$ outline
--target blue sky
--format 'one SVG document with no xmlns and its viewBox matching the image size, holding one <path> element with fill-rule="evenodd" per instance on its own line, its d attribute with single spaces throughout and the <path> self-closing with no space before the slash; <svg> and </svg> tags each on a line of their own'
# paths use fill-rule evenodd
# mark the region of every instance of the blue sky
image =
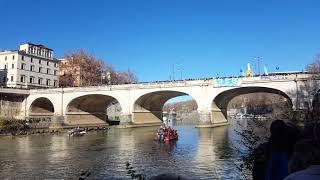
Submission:
<svg viewBox="0 0 320 180">
<path fill-rule="evenodd" d="M 240 69 L 245 68 L 247 63 L 251 63 L 255 67 L 255 56 L 261 56 L 261 66 L 266 65 L 269 71 L 274 71 L 278 65 L 279 71 L 302 70 L 320 51 L 320 0 L 263 0 L 259 1 L 239 0 L 156 0 L 92 0 L 88 1 L 78 0 L 51 0 L 35 0 L 29 1 L 1 0 L 0 13 L 1 20 L 0 37 L 0 49 L 16 49 L 20 43 L 26 42 L 41 43 L 55 50 L 55 57 L 62 57 L 65 52 L 82 48 L 113 65 L 118 70 L 130 69 L 136 73 L 140 81 L 168 80 L 172 72 L 172 66 L 176 63 L 175 78 L 179 79 L 181 75 L 179 69 L 182 69 L 182 78 L 189 78 L 211 77 L 217 75 L 240 75 Z"/>
</svg>

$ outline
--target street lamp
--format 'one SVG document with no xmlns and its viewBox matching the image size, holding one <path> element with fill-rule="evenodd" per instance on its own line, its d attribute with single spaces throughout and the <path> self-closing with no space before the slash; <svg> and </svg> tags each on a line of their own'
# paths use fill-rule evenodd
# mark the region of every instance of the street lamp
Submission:
<svg viewBox="0 0 320 180">
<path fill-rule="evenodd" d="M 174 73 L 175 75 L 175 70 L 180 71 L 180 78 L 182 81 L 182 70 L 183 72 L 182 64 L 180 63 L 175 63 L 173 64 L 172 65 L 172 80 L 174 81 L 175 80 Z"/>
<path fill-rule="evenodd" d="M 262 58 L 258 56 L 254 57 L 254 60 L 258 62 L 254 62 L 257 63 L 258 68 L 257 66 L 258 70 L 258 75 L 260 76 L 261 75 L 260 70 L 260 62 Z"/>
<path fill-rule="evenodd" d="M 183 69 L 182 66 L 178 66 L 177 71 L 180 71 L 180 78 L 182 81 L 182 73 Z"/>
</svg>

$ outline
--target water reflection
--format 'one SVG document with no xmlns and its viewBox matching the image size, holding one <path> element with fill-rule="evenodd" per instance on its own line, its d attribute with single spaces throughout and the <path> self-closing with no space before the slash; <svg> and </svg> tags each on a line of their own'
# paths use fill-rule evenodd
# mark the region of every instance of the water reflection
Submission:
<svg viewBox="0 0 320 180">
<path fill-rule="evenodd" d="M 232 178 L 237 177 L 237 171 L 233 162 L 234 155 L 230 145 L 231 143 L 230 130 L 227 126 L 211 129 L 198 129 L 193 126 L 181 125 L 177 125 L 179 136 L 179 140 L 166 143 L 162 143 L 153 141 L 153 135 L 158 127 L 141 128 L 133 129 L 112 129 L 108 131 L 90 132 L 82 137 L 69 137 L 65 134 L 53 135 L 38 135 L 14 138 L 0 137 L 0 161 L 2 165 L 0 169 L 2 175 L 7 178 L 12 179 L 33 179 L 38 176 L 44 179 L 74 179 L 78 177 L 81 171 L 90 169 L 92 173 L 90 177 L 94 179 L 102 179 L 111 178 L 130 179 L 125 168 L 125 163 L 129 161 L 138 173 L 144 173 L 148 177 L 163 173 L 174 173 L 196 178 L 201 179 Z"/>
</svg>

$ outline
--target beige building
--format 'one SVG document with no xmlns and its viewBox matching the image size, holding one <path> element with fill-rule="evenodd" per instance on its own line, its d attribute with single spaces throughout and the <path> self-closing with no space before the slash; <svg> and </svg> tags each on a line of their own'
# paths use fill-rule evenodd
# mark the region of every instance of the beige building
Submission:
<svg viewBox="0 0 320 180">
<path fill-rule="evenodd" d="M 59 76 L 58 60 L 53 57 L 53 50 L 42 45 L 38 44 L 27 43 L 20 45 L 19 50 L 4 50 L 0 51 L 0 85 L 2 86 L 20 88 L 37 88 L 58 87 L 58 74 Z"/>
<path fill-rule="evenodd" d="M 62 78 L 66 80 L 66 83 L 71 83 L 68 85 L 77 86 L 81 86 L 81 69 L 80 65 L 78 65 L 72 62 L 73 61 L 68 59 L 62 58 L 60 58 L 59 61 L 59 76 L 64 77 Z"/>
</svg>

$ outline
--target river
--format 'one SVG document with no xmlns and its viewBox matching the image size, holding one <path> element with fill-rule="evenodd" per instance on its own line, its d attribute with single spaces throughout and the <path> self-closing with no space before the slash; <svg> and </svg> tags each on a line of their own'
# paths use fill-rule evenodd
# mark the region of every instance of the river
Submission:
<svg viewBox="0 0 320 180">
<path fill-rule="evenodd" d="M 236 143 L 237 136 L 234 130 L 234 125 L 212 128 L 196 128 L 192 125 L 187 125 L 179 124 L 174 127 L 178 130 L 179 138 L 176 142 L 165 143 L 153 142 L 153 134 L 158 127 L 152 127 L 125 129 L 120 129 L 112 128 L 106 131 L 90 131 L 85 136 L 79 137 L 68 137 L 66 133 L 55 134 L 53 135 L 48 134 L 10 137 L 0 137 L 0 165 L 1 177 L 5 179 L 77 179 L 80 175 L 82 171 L 90 170 L 91 174 L 89 179 L 130 179 L 131 177 L 127 174 L 126 163 L 128 161 L 136 172 L 144 174 L 149 177 L 163 173 L 173 173 L 182 175 L 196 179 L 240 179 L 239 171 L 237 167 L 237 163 L 239 158 L 233 147 Z"/>
</svg>

